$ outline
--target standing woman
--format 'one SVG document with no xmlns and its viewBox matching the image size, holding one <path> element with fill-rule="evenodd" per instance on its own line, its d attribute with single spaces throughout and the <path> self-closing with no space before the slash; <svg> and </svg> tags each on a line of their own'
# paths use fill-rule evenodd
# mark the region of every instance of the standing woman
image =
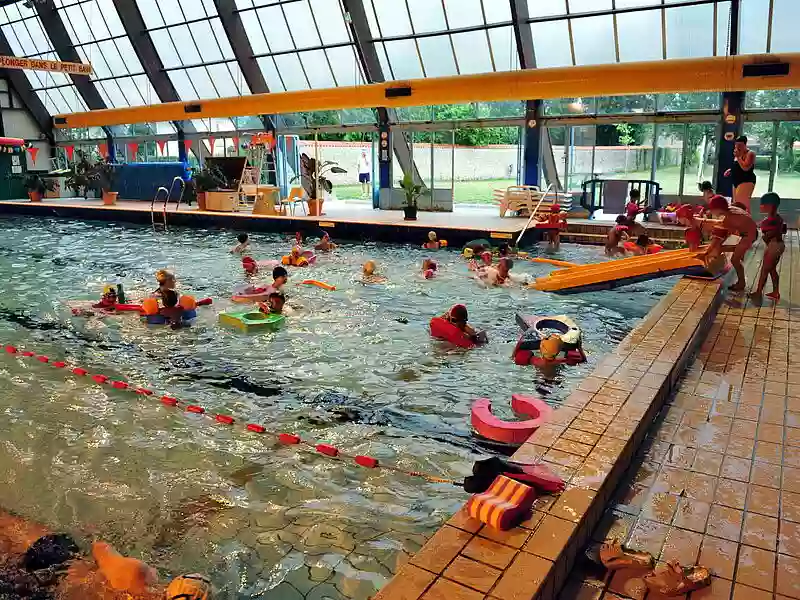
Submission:
<svg viewBox="0 0 800 600">
<path fill-rule="evenodd" d="M 755 153 L 747 147 L 747 136 L 740 136 L 735 140 L 734 151 L 734 163 L 733 167 L 725 172 L 725 177 L 730 176 L 732 180 L 733 190 L 732 204 L 737 204 L 750 214 L 750 201 L 753 194 L 756 182 L 756 176 L 754 172 L 755 158 Z"/>
</svg>

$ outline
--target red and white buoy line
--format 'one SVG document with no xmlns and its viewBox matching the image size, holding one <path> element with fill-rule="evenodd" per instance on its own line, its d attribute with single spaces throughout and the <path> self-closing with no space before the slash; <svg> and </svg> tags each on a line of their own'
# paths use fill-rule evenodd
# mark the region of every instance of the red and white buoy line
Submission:
<svg viewBox="0 0 800 600">
<path fill-rule="evenodd" d="M 166 393 L 159 398 L 162 405 L 181 409 L 190 413 L 201 415 L 218 424 L 229 426 L 243 425 L 246 432 L 274 436 L 281 445 L 294 445 L 330 458 L 346 461 L 351 461 L 364 468 L 389 470 L 409 476 L 421 478 L 433 483 L 461 485 L 458 481 L 438 477 L 424 472 L 407 470 L 395 465 L 380 463 L 378 459 L 367 455 L 351 455 L 330 444 L 303 440 L 299 435 L 271 430 L 260 424 L 247 422 L 230 415 L 218 413 L 212 414 L 200 405 L 188 403 Z M 63 361 L 51 361 L 49 357 L 27 350 L 22 350 L 12 345 L 4 345 L 4 353 L 34 360 L 68 372 L 78 377 L 87 377 L 99 385 L 108 385 L 115 389 L 129 391 L 142 396 L 153 397 L 158 395 L 152 390 L 134 385 L 121 380 L 113 380 L 108 376 L 100 374 L 90 374 L 86 369 L 69 365 Z"/>
</svg>

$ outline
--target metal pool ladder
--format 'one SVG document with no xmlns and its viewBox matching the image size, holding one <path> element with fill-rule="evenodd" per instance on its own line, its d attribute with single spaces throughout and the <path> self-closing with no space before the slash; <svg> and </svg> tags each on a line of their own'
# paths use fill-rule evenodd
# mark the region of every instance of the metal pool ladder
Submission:
<svg viewBox="0 0 800 600">
<path fill-rule="evenodd" d="M 178 211 L 184 194 L 186 185 L 184 180 L 180 177 L 176 176 L 168 189 L 162 186 L 158 188 L 151 203 L 151 222 L 154 231 L 158 231 L 155 216 L 155 204 L 163 194 L 163 202 L 161 211 L 163 223 L 158 223 L 159 226 L 163 225 L 164 231 L 168 231 L 167 220 L 167 208 L 169 200 L 177 186 L 177 196 L 175 204 L 175 210 Z"/>
<path fill-rule="evenodd" d="M 526 224 L 516 240 L 516 245 L 518 246 L 522 238 L 529 227 L 532 221 L 537 213 L 539 208 L 549 192 L 550 192 L 554 185 L 552 182 L 546 189 L 544 193 L 541 197 L 535 208 L 531 213 L 529 218 Z"/>
</svg>

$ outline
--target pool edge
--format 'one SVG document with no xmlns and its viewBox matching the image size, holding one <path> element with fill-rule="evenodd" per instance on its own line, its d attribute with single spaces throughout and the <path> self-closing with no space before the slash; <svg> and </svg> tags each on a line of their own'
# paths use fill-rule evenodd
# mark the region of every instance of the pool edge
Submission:
<svg viewBox="0 0 800 600">
<path fill-rule="evenodd" d="M 499 600 L 552 600 L 561 590 L 578 554 L 588 541 L 618 483 L 623 476 L 657 414 L 671 393 L 702 341 L 722 302 L 722 281 L 705 282 L 682 278 L 575 390 L 553 414 L 550 422 L 530 437 L 514 455 L 514 459 L 527 462 L 543 461 L 569 483 L 561 496 L 543 496 L 536 500 L 532 517 L 508 533 L 495 531 L 468 517 L 463 508 L 444 524 L 377 595 L 373 600 L 413 600 L 427 596 L 484 598 Z"/>
</svg>

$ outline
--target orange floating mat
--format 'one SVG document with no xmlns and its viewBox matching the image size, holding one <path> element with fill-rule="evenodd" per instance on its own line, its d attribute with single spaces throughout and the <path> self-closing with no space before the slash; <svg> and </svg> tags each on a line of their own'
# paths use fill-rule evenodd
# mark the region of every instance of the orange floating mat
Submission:
<svg viewBox="0 0 800 600">
<path fill-rule="evenodd" d="M 499 530 L 508 530 L 514 527 L 527 516 L 536 497 L 535 489 L 502 475 L 498 475 L 486 492 L 474 495 L 467 504 L 467 511 L 471 517 Z"/>
</svg>

